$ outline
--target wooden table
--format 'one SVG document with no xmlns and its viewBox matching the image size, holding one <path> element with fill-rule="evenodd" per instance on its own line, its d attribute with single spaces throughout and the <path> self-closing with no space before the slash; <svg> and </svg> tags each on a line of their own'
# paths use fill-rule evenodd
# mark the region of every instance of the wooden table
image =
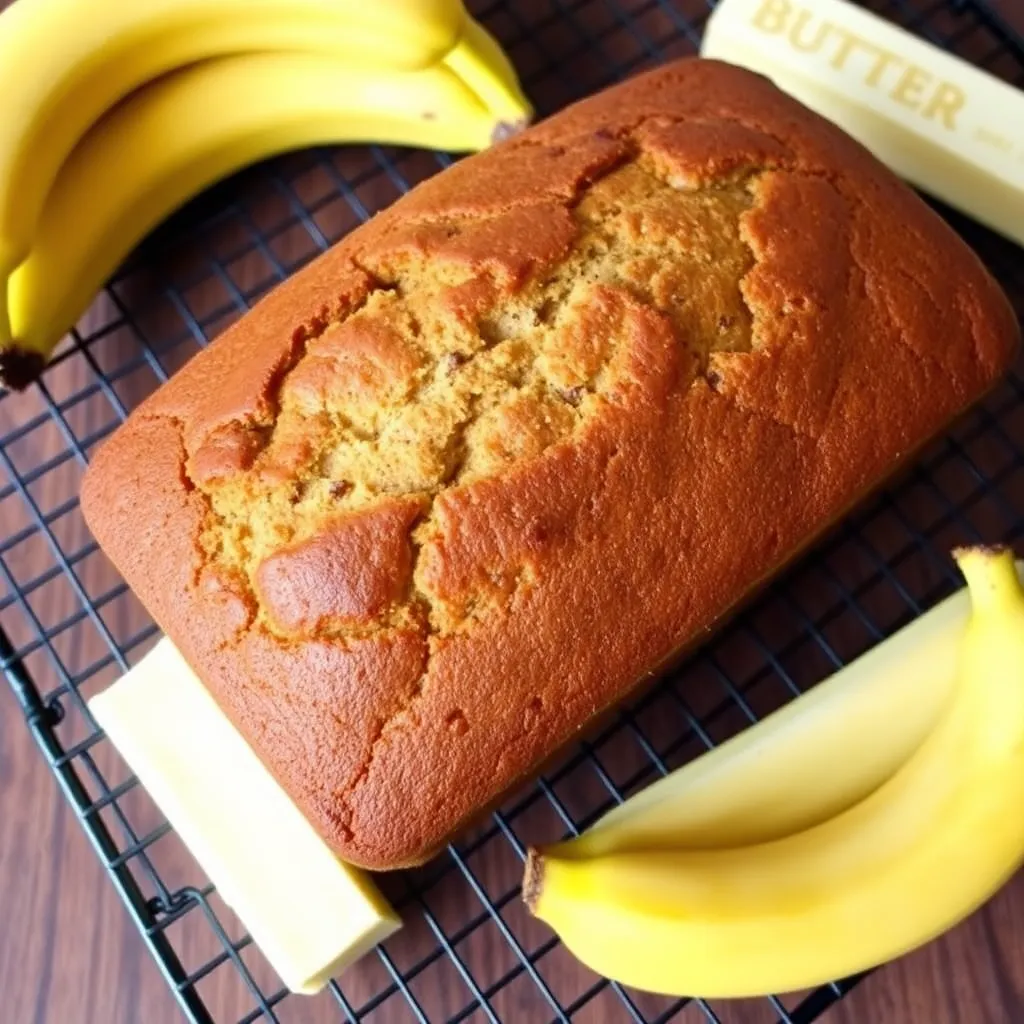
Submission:
<svg viewBox="0 0 1024 1024">
<path fill-rule="evenodd" d="M 182 1019 L 170 992 L 35 746 L 9 689 L 0 684 L 0 1019 L 6 1024 L 168 1024 Z M 824 1018 L 832 1024 L 1007 1024 L 1024 1022 L 1024 876 L 1018 876 L 988 905 L 942 939 L 872 975 Z M 236 1019 L 243 1006 L 234 974 L 219 970 L 203 985 L 203 998 L 219 1019 Z M 33 490 L 33 496 L 44 509 L 74 493 L 82 469 L 72 461 L 47 474 Z M 54 620 L 75 610 L 75 595 L 58 580 L 38 594 L 41 615 Z M 14 574 L 31 579 L 47 565 L 47 553 L 39 544 L 27 544 L 6 556 Z M 32 394 L 0 403 L 0 435 L 41 408 L 39 397 Z M 88 372 L 81 360 L 70 360 L 47 378 L 54 394 L 71 393 L 88 379 Z M 338 1019 L 326 1004 L 289 1000 L 285 1020 L 314 1024 Z M 58 433 L 44 430 L 26 441 L 25 457 L 39 463 L 65 446 Z M 752 1024 L 766 1020 L 764 1004 L 716 1006 L 725 1024 Z M 427 978 L 417 993 L 424 1005 L 446 1006 L 450 997 L 445 977 Z M 180 948 L 208 957 L 211 939 L 187 928 L 174 939 Z M 612 1024 L 625 1017 L 614 1001 L 599 1004 L 585 1019 L 596 1024 Z M 141 621 L 139 609 L 128 604 L 113 610 L 111 628 L 127 630 Z M 81 578 L 88 588 L 109 584 L 109 568 L 100 563 L 81 566 Z M 393 1024 L 406 1019 L 398 996 L 371 1016 L 375 1024 Z M 77 433 L 99 425 L 103 414 L 99 406 L 81 409 L 71 428 Z M 82 664 L 103 648 L 96 637 L 71 638 Z M 87 539 L 80 519 L 60 541 L 70 549 Z M 0 503 L 0 531 L 15 530 L 13 502 Z M 128 381 L 121 399 L 132 404 L 151 384 Z M 1003 12 L 1024 22 L 1024 4 L 1002 0 Z M 189 862 L 181 850 L 165 866 L 172 874 Z M 57 682 L 36 665 L 43 685 Z M 113 752 L 100 750 L 96 758 L 110 760 Z M 278 256 L 293 255 L 285 243 Z M 678 1020 L 698 1021 L 685 1011 Z M 476 957 L 487 959 L 487 946 Z"/>
</svg>

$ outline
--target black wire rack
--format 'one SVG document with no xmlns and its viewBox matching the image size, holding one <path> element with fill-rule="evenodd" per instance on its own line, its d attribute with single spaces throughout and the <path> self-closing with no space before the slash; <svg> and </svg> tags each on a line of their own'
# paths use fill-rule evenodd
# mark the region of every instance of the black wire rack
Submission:
<svg viewBox="0 0 1024 1024">
<path fill-rule="evenodd" d="M 482 826 L 423 869 L 385 877 L 380 884 L 404 916 L 405 929 L 313 998 L 291 997 L 93 721 L 84 702 L 135 663 L 156 639 L 156 629 L 89 536 L 78 511 L 78 484 L 90 454 L 138 402 L 276 283 L 417 182 L 452 162 L 444 155 L 377 146 L 298 153 L 253 169 L 199 197 L 144 244 L 61 348 L 40 384 L 24 394 L 0 394 L 0 662 L 39 746 L 187 1018 L 196 1022 L 510 1022 L 811 1021 L 854 986 L 854 978 L 792 997 L 722 1004 L 654 997 L 612 984 L 583 969 L 523 908 L 518 896 L 525 844 L 583 829 L 615 803 L 797 695 L 920 613 L 959 584 L 947 553 L 954 544 L 975 539 L 1019 543 L 1024 533 L 1024 364 L 896 483 L 863 506 L 680 670 L 509 801 Z M 690 0 L 530 0 L 475 5 L 475 13 L 502 39 L 542 115 L 646 66 L 695 51 L 711 4 Z M 1018 85 L 1024 84 L 1024 44 L 993 3 L 875 0 L 875 10 Z M 1000 278 L 1021 314 L 1024 310 L 1024 263 L 1020 249 L 948 210 L 941 210 Z"/>
</svg>

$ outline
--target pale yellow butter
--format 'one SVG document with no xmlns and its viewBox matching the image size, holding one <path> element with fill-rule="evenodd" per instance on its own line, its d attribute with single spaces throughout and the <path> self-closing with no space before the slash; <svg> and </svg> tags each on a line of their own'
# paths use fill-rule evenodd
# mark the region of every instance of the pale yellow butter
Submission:
<svg viewBox="0 0 1024 1024">
<path fill-rule="evenodd" d="M 869 12 L 841 0 L 722 0 L 709 19 L 701 50 L 703 56 L 721 59 L 763 73 L 783 89 L 854 136 L 892 169 L 918 187 L 1017 242 L 1024 244 L 1024 93 Z"/>
<path fill-rule="evenodd" d="M 164 638 L 128 674 L 89 702 L 93 715 L 291 991 L 315 994 L 338 972 L 395 932 L 402 924 L 366 874 L 340 861 L 323 842 L 237 732 L 175 648 Z"/>
</svg>

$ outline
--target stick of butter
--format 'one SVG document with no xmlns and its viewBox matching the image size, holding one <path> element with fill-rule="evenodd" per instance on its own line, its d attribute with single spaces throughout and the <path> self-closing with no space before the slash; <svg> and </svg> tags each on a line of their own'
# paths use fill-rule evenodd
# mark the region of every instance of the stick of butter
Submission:
<svg viewBox="0 0 1024 1024">
<path fill-rule="evenodd" d="M 311 995 L 323 988 L 332 976 L 399 929 L 401 922 L 366 874 L 336 858 L 248 746 L 171 643 L 164 638 L 131 671 L 88 703 L 93 715 L 290 990 Z"/>
<path fill-rule="evenodd" d="M 701 48 L 702 55 L 741 65 L 770 77 L 776 85 L 843 128 L 907 181 L 1024 245 L 1024 93 L 878 17 L 843 0 L 722 0 L 710 17 Z"/>
</svg>

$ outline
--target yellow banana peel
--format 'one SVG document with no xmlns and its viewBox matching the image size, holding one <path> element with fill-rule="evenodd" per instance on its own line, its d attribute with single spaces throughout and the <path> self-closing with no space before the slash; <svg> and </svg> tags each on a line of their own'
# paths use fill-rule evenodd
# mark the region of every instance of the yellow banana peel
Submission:
<svg viewBox="0 0 1024 1024">
<path fill-rule="evenodd" d="M 993 894 L 1024 861 L 1024 607 L 1024 589 L 1008 549 L 969 548 L 954 552 L 970 597 L 970 613 L 958 636 L 955 681 L 937 720 L 920 745 L 872 792 L 828 820 L 771 841 L 722 849 L 659 848 L 571 859 L 549 849 L 530 852 L 523 894 L 532 912 L 554 928 L 568 948 L 590 968 L 624 984 L 669 995 L 739 997 L 801 989 L 867 969 L 911 950 L 953 926 Z M 868 733 L 858 738 L 865 750 L 873 743 Z M 842 771 L 841 762 L 821 768 Z"/>
</svg>

